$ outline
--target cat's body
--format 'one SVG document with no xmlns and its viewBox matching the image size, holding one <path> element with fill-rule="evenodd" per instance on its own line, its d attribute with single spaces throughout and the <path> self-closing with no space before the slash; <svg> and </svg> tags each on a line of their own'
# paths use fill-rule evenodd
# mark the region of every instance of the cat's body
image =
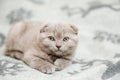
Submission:
<svg viewBox="0 0 120 80">
<path fill-rule="evenodd" d="M 76 27 L 72 25 L 66 24 L 45 24 L 37 22 L 20 22 L 16 24 L 15 24 L 11 29 L 8 35 L 6 43 L 6 50 L 5 54 L 12 57 L 19 59 L 23 61 L 31 67 L 41 71 L 41 72 L 48 73 L 52 73 L 56 70 L 61 70 L 68 66 L 74 54 L 74 52 L 78 42 L 78 38 L 77 33 L 78 31 Z"/>
</svg>

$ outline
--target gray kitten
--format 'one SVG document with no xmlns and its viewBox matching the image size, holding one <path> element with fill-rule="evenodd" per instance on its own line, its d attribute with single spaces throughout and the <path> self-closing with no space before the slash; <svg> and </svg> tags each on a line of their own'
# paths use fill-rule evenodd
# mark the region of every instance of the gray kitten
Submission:
<svg viewBox="0 0 120 80">
<path fill-rule="evenodd" d="M 61 70 L 68 66 L 69 65 L 74 54 L 74 52 L 77 46 L 78 42 L 78 36 L 77 34 L 78 30 L 76 26 L 68 24 L 48 24 L 36 22 L 32 22 L 28 21 L 30 22 L 20 22 L 16 24 L 13 26 L 12 27 L 9 32 L 8 35 L 6 43 L 6 50 L 5 54 L 12 57 L 19 59 L 23 61 L 31 67 L 40 71 L 44 73 L 52 73 L 56 70 Z"/>
</svg>

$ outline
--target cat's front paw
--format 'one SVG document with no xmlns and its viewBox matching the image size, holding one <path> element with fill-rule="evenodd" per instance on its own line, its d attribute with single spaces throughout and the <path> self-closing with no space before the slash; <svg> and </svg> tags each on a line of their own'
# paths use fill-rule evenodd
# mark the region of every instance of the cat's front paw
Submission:
<svg viewBox="0 0 120 80">
<path fill-rule="evenodd" d="M 67 67 L 70 63 L 70 61 L 69 60 L 61 59 L 57 59 L 54 63 L 54 64 L 56 67 L 56 71 L 59 71 Z"/>
<path fill-rule="evenodd" d="M 49 74 L 56 72 L 55 71 L 55 66 L 51 64 L 43 64 L 45 65 L 40 65 L 38 68 L 38 70 L 44 73 Z"/>
</svg>

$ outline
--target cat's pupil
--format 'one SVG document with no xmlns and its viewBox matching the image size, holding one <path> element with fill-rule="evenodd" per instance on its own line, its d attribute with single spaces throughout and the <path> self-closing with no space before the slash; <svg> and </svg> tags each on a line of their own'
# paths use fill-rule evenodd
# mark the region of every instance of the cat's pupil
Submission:
<svg viewBox="0 0 120 80">
<path fill-rule="evenodd" d="M 69 37 L 64 37 L 63 41 L 68 41 L 69 39 Z"/>
<path fill-rule="evenodd" d="M 53 41 L 55 41 L 55 38 L 53 36 L 49 36 L 48 38 Z"/>
</svg>

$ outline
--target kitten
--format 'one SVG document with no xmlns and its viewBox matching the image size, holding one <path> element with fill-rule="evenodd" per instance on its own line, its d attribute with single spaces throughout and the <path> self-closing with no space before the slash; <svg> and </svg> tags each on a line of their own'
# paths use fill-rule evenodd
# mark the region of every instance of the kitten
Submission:
<svg viewBox="0 0 120 80">
<path fill-rule="evenodd" d="M 74 54 L 74 52 L 78 43 L 78 37 L 77 33 L 78 31 L 77 27 L 69 24 L 47 24 L 36 22 L 32 22 L 28 21 L 30 22 L 20 22 L 16 24 L 13 26 L 12 27 L 9 32 L 6 43 L 6 50 L 5 54 L 8 56 L 15 57 L 13 58 L 19 59 L 23 61 L 31 67 L 40 71 L 44 73 L 52 73 L 56 70 L 61 70 L 68 66 L 69 65 Z"/>
</svg>

